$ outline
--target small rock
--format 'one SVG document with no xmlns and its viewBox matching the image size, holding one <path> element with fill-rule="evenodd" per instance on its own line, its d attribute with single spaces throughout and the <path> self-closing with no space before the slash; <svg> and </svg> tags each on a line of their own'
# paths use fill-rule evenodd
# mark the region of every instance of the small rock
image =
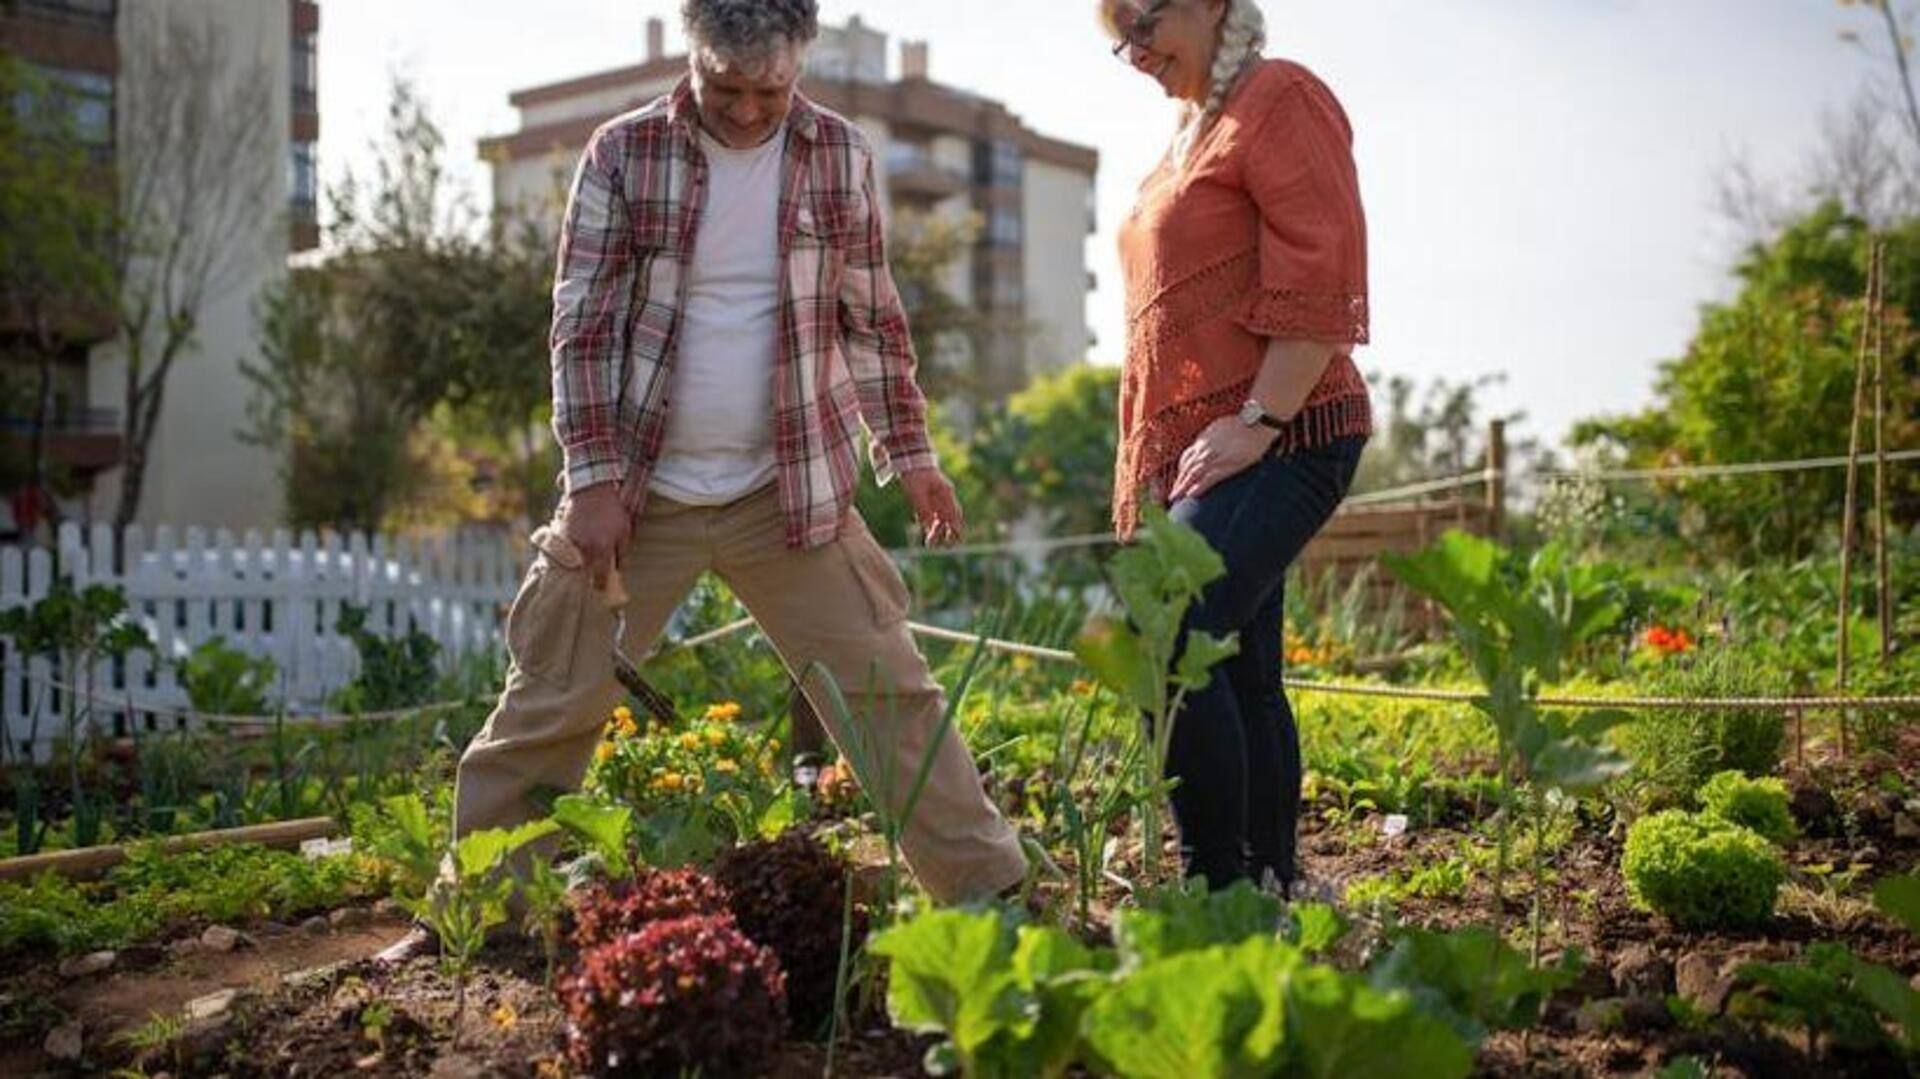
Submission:
<svg viewBox="0 0 1920 1079">
<path fill-rule="evenodd" d="M 324 915 L 316 915 L 302 921 L 299 928 L 304 932 L 313 935 L 324 935 L 330 931 L 331 925 L 328 917 Z"/>
<path fill-rule="evenodd" d="M 385 918 L 404 916 L 404 910 L 397 901 L 390 897 L 382 897 L 374 903 L 372 910 L 375 915 Z"/>
<path fill-rule="evenodd" d="M 1629 946 L 1616 958 L 1611 971 L 1613 980 L 1621 993 L 1630 997 L 1644 997 L 1662 999 L 1674 990 L 1674 965 L 1650 945 L 1642 943 Z"/>
<path fill-rule="evenodd" d="M 333 910 L 328 916 L 329 923 L 338 930 L 363 926 L 371 922 L 372 918 L 371 912 L 364 907 L 350 906 Z"/>
<path fill-rule="evenodd" d="M 1896 839 L 1908 840 L 1920 838 L 1920 820 L 1908 812 L 1902 811 L 1894 816 L 1893 833 Z"/>
<path fill-rule="evenodd" d="M 1625 1002 L 1618 997 L 1587 1002 L 1575 1012 L 1575 1026 L 1581 1033 L 1592 1034 L 1617 1030 L 1623 1025 L 1625 1016 Z"/>
<path fill-rule="evenodd" d="M 43 1052 L 52 1059 L 63 1061 L 76 1062 L 80 1060 L 83 1052 L 83 1026 L 80 1021 L 74 1020 L 61 1025 L 50 1031 L 43 1044 Z"/>
<path fill-rule="evenodd" d="M 344 965 L 343 961 L 288 973 L 282 976 L 281 984 L 290 989 L 297 989 L 323 984 L 330 980 Z"/>
<path fill-rule="evenodd" d="M 112 951 L 98 951 L 63 961 L 59 968 L 59 976 L 64 979 L 74 979 L 90 977 L 112 969 L 117 961 L 117 954 Z"/>
<path fill-rule="evenodd" d="M 1647 997 L 1633 997 L 1625 1001 L 1622 1010 L 1622 1026 L 1627 1032 L 1640 1033 L 1663 1031 L 1674 1025 L 1674 1019 L 1664 1000 Z"/>
<path fill-rule="evenodd" d="M 117 965 L 120 969 L 138 971 L 151 969 L 164 963 L 168 956 L 167 949 L 159 945 L 147 944 L 129 945 L 118 952 Z"/>
<path fill-rule="evenodd" d="M 188 1002 L 183 1009 L 183 1016 L 189 1022 L 201 1022 L 225 1016 L 239 994 L 237 989 L 227 989 L 196 998 Z"/>
<path fill-rule="evenodd" d="M 1729 965 L 1699 952 L 1691 952 L 1681 958 L 1675 969 L 1676 991 L 1708 1015 L 1718 1014 L 1724 1007 L 1733 987 L 1734 977 Z"/>
<path fill-rule="evenodd" d="M 200 943 L 206 950 L 217 953 L 229 953 L 250 943 L 247 937 L 239 931 L 226 926 L 216 925 L 207 928 L 200 937 Z"/>
<path fill-rule="evenodd" d="M 207 950 L 200 939 L 195 937 L 186 937 L 173 941 L 167 945 L 167 951 L 175 959 L 185 958 L 195 954 L 201 953 Z"/>
</svg>

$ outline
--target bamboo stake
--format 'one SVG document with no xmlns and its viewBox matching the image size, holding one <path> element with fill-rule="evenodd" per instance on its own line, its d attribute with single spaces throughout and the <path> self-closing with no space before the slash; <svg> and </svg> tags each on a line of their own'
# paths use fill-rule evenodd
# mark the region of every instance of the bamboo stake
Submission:
<svg viewBox="0 0 1920 1079">
<path fill-rule="evenodd" d="M 1874 486 L 1875 546 L 1881 666 L 1885 668 L 1892 664 L 1893 628 L 1889 552 L 1889 514 L 1886 421 L 1885 328 L 1885 240 L 1880 240 L 1875 247 L 1875 261 L 1881 268 L 1872 317 L 1874 340 L 1874 439 L 1875 455 Z"/>
<path fill-rule="evenodd" d="M 1879 282 L 1880 265 L 1877 245 L 1870 249 L 1867 283 L 1854 375 L 1854 393 L 1850 418 L 1841 543 L 1837 624 L 1837 655 L 1836 692 L 1844 694 L 1849 682 L 1850 644 L 1849 626 L 1852 552 L 1855 540 L 1860 443 L 1860 419 L 1865 406 L 1865 369 L 1871 334 L 1871 315 Z M 1843 758 L 1847 755 L 1847 720 L 1843 713 L 1839 729 L 1840 753 Z"/>
</svg>

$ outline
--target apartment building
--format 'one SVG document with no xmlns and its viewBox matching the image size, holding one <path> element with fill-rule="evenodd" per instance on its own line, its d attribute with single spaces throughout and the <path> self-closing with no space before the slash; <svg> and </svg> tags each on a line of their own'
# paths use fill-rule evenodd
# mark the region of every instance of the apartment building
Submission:
<svg viewBox="0 0 1920 1079">
<path fill-rule="evenodd" d="M 989 394 L 1011 392 L 1036 374 L 1083 361 L 1092 345 L 1086 306 L 1092 283 L 1085 245 L 1092 230 L 1097 151 L 1033 131 L 1002 103 L 932 80 L 927 42 L 902 42 L 897 73 L 889 72 L 890 37 L 855 17 L 843 26 L 826 26 L 810 53 L 802 88 L 809 98 L 855 120 L 871 139 L 890 222 L 908 228 L 930 218 L 972 222 L 978 237 L 951 269 L 946 291 L 979 312 L 989 330 L 979 348 L 969 341 L 947 341 L 939 356 L 922 359 L 964 367 Z M 687 57 L 667 52 L 665 22 L 647 19 L 644 58 L 636 64 L 513 92 L 509 99 L 520 115 L 518 131 L 482 140 L 479 153 L 491 166 L 495 206 L 527 209 L 543 221 L 557 222 L 566 187 L 588 137 L 601 123 L 671 90 L 687 71 Z"/>
<path fill-rule="evenodd" d="M 319 6 L 309 0 L 0 0 L 0 47 L 29 67 L 68 110 L 79 138 L 93 145 L 107 182 L 126 182 L 133 166 L 122 119 L 142 96 L 161 92 L 160 85 L 140 85 L 147 71 L 155 82 L 171 77 L 165 65 L 129 63 L 132 50 L 148 47 L 159 17 L 199 20 L 221 41 L 222 84 L 251 86 L 264 77 L 270 96 L 268 161 L 249 172 L 265 177 L 272 188 L 259 197 L 268 211 L 226 237 L 233 251 L 201 314 L 193 348 L 179 360 L 167 382 L 161 416 L 152 441 L 139 518 L 142 522 L 239 528 L 270 525 L 278 521 L 278 482 L 271 456 L 238 440 L 251 390 L 238 365 L 255 351 L 256 306 L 263 292 L 283 279 L 289 255 L 318 246 L 316 147 L 319 134 L 317 83 Z M 66 516 L 83 520 L 110 520 L 117 502 L 126 449 L 122 439 L 127 354 L 113 319 L 96 312 L 68 334 L 71 343 L 57 373 L 50 461 L 80 487 L 60 504 Z M 34 411 L 11 393 L 0 404 L 0 439 L 24 441 Z M 0 489 L 0 538 L 18 532 L 21 514 L 35 512 L 30 496 Z M 22 362 L 9 344 L 21 330 L 0 313 L 0 364 Z"/>
</svg>

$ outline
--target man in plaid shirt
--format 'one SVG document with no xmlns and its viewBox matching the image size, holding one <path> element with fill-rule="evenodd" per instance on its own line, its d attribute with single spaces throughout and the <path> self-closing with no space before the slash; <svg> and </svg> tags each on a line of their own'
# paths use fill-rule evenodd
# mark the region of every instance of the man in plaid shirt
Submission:
<svg viewBox="0 0 1920 1079">
<path fill-rule="evenodd" d="M 1027 866 L 1016 834 L 987 798 L 965 744 L 943 724 L 944 697 L 905 627 L 908 597 L 902 577 L 855 511 L 857 427 L 869 429 L 874 467 L 883 484 L 897 476 L 929 543 L 956 543 L 964 526 L 960 507 L 931 450 L 906 317 L 886 263 L 882 211 L 869 144 L 853 123 L 808 101 L 795 90 L 808 45 L 818 33 L 817 0 L 683 0 L 691 73 L 672 94 L 605 124 L 589 140 L 572 189 L 559 250 L 552 343 L 555 433 L 563 449 L 565 497 L 555 521 L 533 537 L 540 551 L 506 620 L 512 668 L 496 710 L 460 762 L 455 832 L 510 826 L 534 816 L 533 791 L 578 786 L 619 693 L 612 676 L 611 574 L 625 587 L 629 651 L 644 652 L 703 571 L 717 572 L 760 623 L 843 747 L 876 773 L 859 776 L 873 797 L 900 810 L 928 753 L 932 769 L 902 838 L 907 861 L 936 900 L 988 898 L 1022 882 Z M 850 705 L 850 730 L 819 697 L 825 673 Z M 431 943 L 417 936 L 388 953 L 395 958 Z"/>
</svg>

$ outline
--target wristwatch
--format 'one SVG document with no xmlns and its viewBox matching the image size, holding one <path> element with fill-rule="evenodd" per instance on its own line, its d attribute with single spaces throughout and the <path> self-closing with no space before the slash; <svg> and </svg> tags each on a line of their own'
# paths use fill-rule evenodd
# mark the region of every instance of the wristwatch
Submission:
<svg viewBox="0 0 1920 1079">
<path fill-rule="evenodd" d="M 1277 430 L 1284 430 L 1284 422 L 1268 413 L 1258 400 L 1249 397 L 1241 406 L 1237 415 L 1238 420 L 1246 427 L 1264 426 Z"/>
</svg>

